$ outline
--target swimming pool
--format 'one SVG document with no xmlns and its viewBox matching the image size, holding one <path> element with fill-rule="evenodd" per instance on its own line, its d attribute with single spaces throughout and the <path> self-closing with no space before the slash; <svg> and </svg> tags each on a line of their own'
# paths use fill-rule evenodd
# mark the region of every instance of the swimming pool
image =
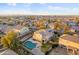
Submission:
<svg viewBox="0 0 79 59">
<path fill-rule="evenodd" d="M 26 41 L 25 43 L 24 41 L 24 46 L 29 49 L 32 49 L 36 47 L 36 44 L 31 42 L 32 41 Z"/>
</svg>

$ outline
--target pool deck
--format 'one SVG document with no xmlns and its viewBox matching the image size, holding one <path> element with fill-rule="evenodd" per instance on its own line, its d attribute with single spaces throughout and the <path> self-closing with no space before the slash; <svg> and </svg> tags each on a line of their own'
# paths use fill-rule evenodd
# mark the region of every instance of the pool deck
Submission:
<svg viewBox="0 0 79 59">
<path fill-rule="evenodd" d="M 46 55 L 40 50 L 42 49 L 36 48 L 32 50 L 32 53 L 35 55 Z"/>
<path fill-rule="evenodd" d="M 34 48 L 31 50 L 23 46 L 26 50 L 34 55 L 45 55 L 41 50 L 39 47 L 41 45 L 39 43 L 35 41 L 31 38 L 32 39 L 30 39 L 26 41 L 30 41 L 34 43 L 38 43 L 36 44 L 36 48 Z"/>
<path fill-rule="evenodd" d="M 23 46 L 27 51 L 34 55 L 45 55 L 39 48 L 35 48 L 31 50 Z"/>
</svg>

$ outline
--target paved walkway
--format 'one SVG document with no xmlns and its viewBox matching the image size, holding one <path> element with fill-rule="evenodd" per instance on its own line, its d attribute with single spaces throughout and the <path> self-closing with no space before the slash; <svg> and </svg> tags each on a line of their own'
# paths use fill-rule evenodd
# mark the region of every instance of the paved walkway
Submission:
<svg viewBox="0 0 79 59">
<path fill-rule="evenodd" d="M 17 55 L 15 52 L 9 49 L 6 50 L 1 52 L 0 55 Z"/>
</svg>

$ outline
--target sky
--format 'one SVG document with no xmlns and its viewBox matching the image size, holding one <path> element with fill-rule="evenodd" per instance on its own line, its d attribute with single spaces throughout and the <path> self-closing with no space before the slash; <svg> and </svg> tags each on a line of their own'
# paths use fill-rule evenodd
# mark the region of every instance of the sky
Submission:
<svg viewBox="0 0 79 59">
<path fill-rule="evenodd" d="M 79 15 L 79 3 L 0 3 L 0 15 L 17 15 L 15 14 L 21 15 L 19 14 L 24 15 Z"/>
</svg>

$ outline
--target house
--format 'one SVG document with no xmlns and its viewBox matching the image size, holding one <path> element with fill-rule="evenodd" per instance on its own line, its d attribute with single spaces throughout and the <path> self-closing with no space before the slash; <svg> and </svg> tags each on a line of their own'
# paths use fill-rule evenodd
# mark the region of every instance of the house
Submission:
<svg viewBox="0 0 79 59">
<path fill-rule="evenodd" d="M 29 28 L 31 31 L 36 31 L 37 29 L 37 27 L 35 26 L 33 26 Z"/>
<path fill-rule="evenodd" d="M 0 25 L 0 30 L 6 34 L 7 32 L 13 29 L 14 28 L 6 25 Z"/>
<path fill-rule="evenodd" d="M 73 36 L 66 34 L 62 35 L 59 39 L 59 45 L 63 45 L 64 46 L 73 48 L 78 49 L 79 49 L 79 38 L 77 36 Z"/>
<path fill-rule="evenodd" d="M 30 28 L 24 27 L 20 30 L 20 33 L 21 35 L 29 33 L 30 30 L 28 29 Z"/>
<path fill-rule="evenodd" d="M 63 22 L 56 22 L 52 23 L 49 23 L 48 27 L 49 25 L 49 28 L 59 30 L 61 30 L 62 26 L 64 25 Z"/>
<path fill-rule="evenodd" d="M 23 35 L 29 33 L 30 31 L 28 27 L 16 26 L 16 28 L 15 26 L 13 30 L 18 33 L 20 34 L 18 35 Z"/>
<path fill-rule="evenodd" d="M 55 27 L 54 23 L 49 23 L 48 26 L 49 27 L 52 29 L 56 28 Z"/>
<path fill-rule="evenodd" d="M 79 26 L 72 26 L 71 29 L 72 30 L 75 32 L 75 31 L 79 32 Z"/>
<path fill-rule="evenodd" d="M 61 22 L 61 23 L 56 22 L 54 23 L 49 23 L 48 27 L 49 25 L 49 29 L 50 28 L 61 34 L 64 33 L 65 29 L 67 29 L 66 23 L 65 22 Z"/>
<path fill-rule="evenodd" d="M 0 38 L 4 35 L 6 34 L 0 30 Z"/>
<path fill-rule="evenodd" d="M 16 32 L 20 32 L 20 31 L 23 27 L 19 25 L 15 26 L 14 25 L 13 30 Z"/>
<path fill-rule="evenodd" d="M 77 23 L 73 21 L 69 21 L 66 23 L 70 26 L 76 26 L 77 24 Z"/>
<path fill-rule="evenodd" d="M 54 34 L 54 30 L 50 29 L 43 29 L 39 30 L 35 32 L 34 31 L 33 39 L 42 43 L 48 43 L 46 42 L 50 41 Z"/>
</svg>

